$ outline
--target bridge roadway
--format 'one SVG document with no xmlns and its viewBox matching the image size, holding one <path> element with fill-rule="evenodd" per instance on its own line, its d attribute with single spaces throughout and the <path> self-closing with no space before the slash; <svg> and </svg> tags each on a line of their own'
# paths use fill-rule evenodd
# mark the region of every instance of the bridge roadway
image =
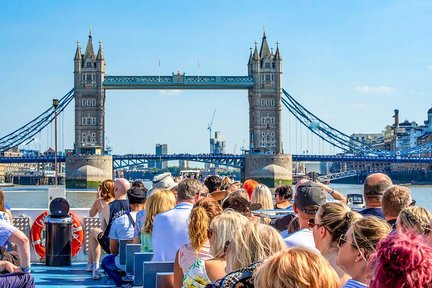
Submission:
<svg viewBox="0 0 432 288">
<path fill-rule="evenodd" d="M 242 168 L 244 165 L 245 154 L 169 154 L 165 155 L 143 154 L 127 154 L 125 155 L 113 155 L 114 168 L 118 169 L 134 165 L 140 165 L 152 160 L 165 161 L 184 160 L 208 163 L 213 163 L 238 168 Z M 432 164 L 432 157 L 428 157 L 384 156 L 370 156 L 348 155 L 306 155 L 308 154 L 299 155 L 293 154 L 291 159 L 295 162 L 301 162 L 305 161 L 314 162 L 370 162 L 393 163 L 421 163 Z M 54 156 L 37 156 L 35 157 L 0 157 L 0 164 L 21 163 L 54 163 Z M 58 162 L 65 162 L 66 156 L 57 156 Z"/>
</svg>

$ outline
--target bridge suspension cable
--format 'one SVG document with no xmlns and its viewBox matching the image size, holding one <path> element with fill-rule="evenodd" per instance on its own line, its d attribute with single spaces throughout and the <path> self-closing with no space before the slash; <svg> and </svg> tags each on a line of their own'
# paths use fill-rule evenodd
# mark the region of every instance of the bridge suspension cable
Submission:
<svg viewBox="0 0 432 288">
<path fill-rule="evenodd" d="M 381 150 L 359 141 L 349 136 L 334 128 L 313 114 L 292 97 L 289 93 L 282 89 L 283 93 L 286 97 L 282 97 L 282 102 L 287 109 L 305 126 L 313 133 L 328 143 L 346 152 L 362 154 L 374 153 L 375 154 L 384 154 L 389 155 L 390 151 Z"/>
<path fill-rule="evenodd" d="M 46 110 L 41 114 L 34 119 L 23 126 L 1 138 L 0 139 L 0 151 L 4 151 L 10 149 L 19 145 L 23 143 L 29 143 L 29 140 L 43 129 L 54 120 L 55 114 L 55 109 L 52 105 L 50 108 Z M 74 98 L 74 88 L 65 95 L 60 99 L 57 108 L 57 115 L 61 113 Z"/>
</svg>

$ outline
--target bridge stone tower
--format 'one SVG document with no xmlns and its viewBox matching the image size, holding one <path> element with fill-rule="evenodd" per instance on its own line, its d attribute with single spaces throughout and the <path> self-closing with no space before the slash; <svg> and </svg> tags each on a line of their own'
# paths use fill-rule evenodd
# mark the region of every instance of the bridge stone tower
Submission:
<svg viewBox="0 0 432 288">
<path fill-rule="evenodd" d="M 254 86 L 248 90 L 249 114 L 250 154 L 246 157 L 244 178 L 261 178 L 260 181 L 265 183 L 271 187 L 281 183 L 290 183 L 292 180 L 292 156 L 283 154 L 282 135 L 282 123 L 281 119 L 282 109 L 281 105 L 282 91 L 282 58 L 277 44 L 275 53 L 270 49 L 264 32 L 259 53 L 256 42 L 253 54 L 251 48 L 248 65 L 248 76 L 252 77 L 254 81 Z"/>
<path fill-rule="evenodd" d="M 112 177 L 112 157 L 103 155 L 105 145 L 104 128 L 105 110 L 104 112 L 105 100 L 105 91 L 103 87 L 106 66 L 103 51 L 103 46 L 99 44 L 98 54 L 95 54 L 93 46 L 91 33 L 89 33 L 88 40 L 84 55 L 82 54 L 81 47 L 77 44 L 74 60 L 74 81 L 75 103 L 75 132 L 74 155 L 67 158 L 66 165 L 66 186 L 69 188 L 76 187 L 85 188 L 97 186 L 99 182 Z"/>
</svg>

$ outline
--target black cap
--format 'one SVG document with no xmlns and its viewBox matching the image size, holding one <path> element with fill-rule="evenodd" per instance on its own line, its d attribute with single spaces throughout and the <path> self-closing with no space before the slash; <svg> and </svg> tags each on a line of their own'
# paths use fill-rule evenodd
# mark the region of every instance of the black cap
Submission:
<svg viewBox="0 0 432 288">
<path fill-rule="evenodd" d="M 146 188 L 138 187 L 133 187 L 127 191 L 127 195 L 129 202 L 129 204 L 140 204 L 145 203 L 147 190 Z"/>
</svg>

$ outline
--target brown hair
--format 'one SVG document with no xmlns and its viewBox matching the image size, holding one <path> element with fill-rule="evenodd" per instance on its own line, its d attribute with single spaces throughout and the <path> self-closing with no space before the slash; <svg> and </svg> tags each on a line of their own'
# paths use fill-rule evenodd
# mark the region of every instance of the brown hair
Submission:
<svg viewBox="0 0 432 288">
<path fill-rule="evenodd" d="M 375 251 L 376 247 L 380 240 L 390 234 L 391 228 L 389 224 L 385 221 L 380 218 L 373 216 L 369 216 L 367 217 L 361 218 L 352 224 L 352 234 L 353 242 L 352 246 L 355 248 L 364 248 L 367 252 L 364 256 L 366 257 Z"/>
<path fill-rule="evenodd" d="M 114 191 L 114 181 L 110 179 L 105 179 L 100 185 L 98 190 L 99 190 L 100 195 L 97 195 L 103 199 L 103 200 L 108 201 L 111 199 L 115 198 Z"/>
<path fill-rule="evenodd" d="M 385 217 L 389 217 L 396 218 L 399 214 L 402 209 L 410 205 L 412 200 L 410 190 L 405 187 L 396 185 L 392 185 L 385 191 L 382 200 L 382 207 L 383 213 Z"/>
<path fill-rule="evenodd" d="M 200 251 L 208 239 L 207 235 L 207 231 L 213 218 L 214 218 L 222 213 L 222 208 L 216 200 L 212 197 L 206 197 L 201 199 L 196 203 L 195 203 L 190 215 L 188 222 L 188 234 L 190 241 L 191 245 L 195 251 Z"/>
<path fill-rule="evenodd" d="M 5 205 L 5 197 L 4 193 L 2 189 L 0 189 L 0 211 L 4 211 L 5 212 L 7 211 Z"/>
<path fill-rule="evenodd" d="M 281 251 L 271 257 L 254 272 L 254 286 L 262 288 L 279 287 L 314 288 L 319 288 L 323 287 L 330 288 L 335 288 L 339 287 L 339 278 L 337 274 L 326 259 L 320 254 L 304 248 L 293 248 Z"/>
<path fill-rule="evenodd" d="M 398 217 L 401 225 L 403 228 L 408 229 L 416 230 L 421 235 L 425 234 L 425 229 L 427 228 L 432 217 L 432 214 L 426 209 L 422 207 L 416 206 L 409 206 L 402 209 Z"/>
</svg>

